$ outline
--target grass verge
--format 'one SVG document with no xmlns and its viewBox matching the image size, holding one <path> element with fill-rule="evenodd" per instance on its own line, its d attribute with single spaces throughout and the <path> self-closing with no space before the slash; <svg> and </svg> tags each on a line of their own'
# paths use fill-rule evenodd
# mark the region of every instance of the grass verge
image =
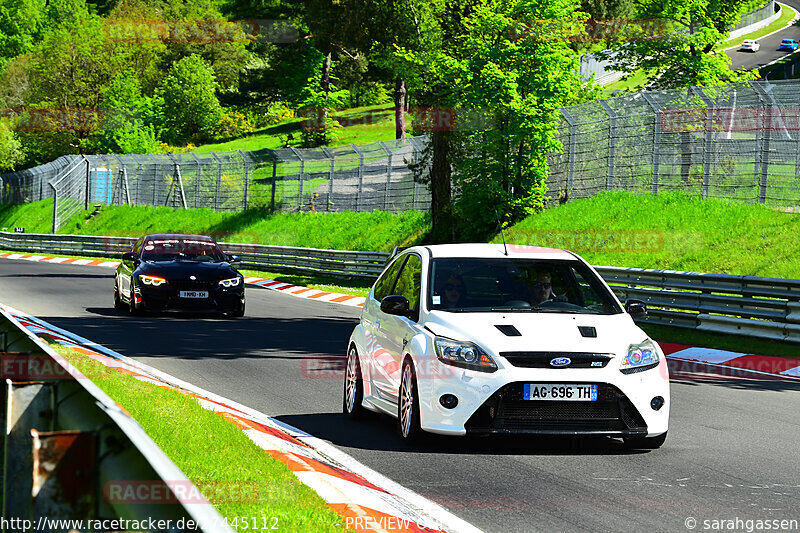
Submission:
<svg viewBox="0 0 800 533">
<path fill-rule="evenodd" d="M 290 531 L 343 531 L 343 520 L 311 489 L 299 482 L 289 469 L 258 447 L 239 429 L 218 415 L 201 407 L 196 399 L 177 391 L 142 382 L 129 375 L 116 372 L 63 346 L 53 346 L 57 351 L 132 415 L 155 442 L 185 474 L 206 495 L 221 514 L 231 520 L 237 517 L 246 517 L 258 524 L 273 524 L 276 516 L 278 529 Z M 203 487 L 211 488 L 211 495 Z"/>
</svg>

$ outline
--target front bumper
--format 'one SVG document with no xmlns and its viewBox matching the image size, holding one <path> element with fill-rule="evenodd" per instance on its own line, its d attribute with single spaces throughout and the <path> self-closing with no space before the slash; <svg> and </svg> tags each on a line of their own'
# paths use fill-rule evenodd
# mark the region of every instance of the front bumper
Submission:
<svg viewBox="0 0 800 533">
<path fill-rule="evenodd" d="M 654 436 L 662 434 L 668 430 L 670 402 L 667 361 L 662 357 L 657 367 L 633 374 L 622 374 L 616 365 L 609 365 L 605 368 L 562 369 L 502 368 L 493 373 L 484 373 L 454 368 L 429 359 L 427 363 L 434 366 L 442 365 L 431 374 L 435 379 L 425 379 L 418 370 L 418 387 L 420 392 L 421 422 L 423 429 L 434 433 L 456 435 L 473 434 L 537 434 L 562 435 Z M 525 383 L 578 383 L 598 385 L 598 399 L 594 402 L 523 400 L 523 390 Z M 439 400 L 443 394 L 454 394 L 458 399 L 458 405 L 453 409 L 444 408 Z M 664 398 L 664 405 L 658 410 L 651 408 L 651 400 L 657 396 Z"/>
<path fill-rule="evenodd" d="M 138 305 L 140 309 L 154 312 L 159 311 L 173 310 L 191 312 L 235 312 L 243 306 L 245 301 L 244 286 L 227 289 L 211 284 L 193 290 L 208 291 L 208 298 L 180 298 L 178 289 L 166 284 L 158 287 L 148 286 L 140 286 L 136 288 L 136 294 L 142 299 Z"/>
</svg>

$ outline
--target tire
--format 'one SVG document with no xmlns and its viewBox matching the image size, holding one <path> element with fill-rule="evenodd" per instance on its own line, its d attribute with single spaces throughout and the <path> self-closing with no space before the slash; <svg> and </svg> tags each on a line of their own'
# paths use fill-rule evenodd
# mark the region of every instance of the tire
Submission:
<svg viewBox="0 0 800 533">
<path fill-rule="evenodd" d="M 352 345 L 348 351 L 345 373 L 343 392 L 343 413 L 352 419 L 358 419 L 364 416 L 365 410 L 362 404 L 364 388 L 363 387 L 363 379 L 356 347 Z"/>
<path fill-rule="evenodd" d="M 626 446 L 630 449 L 646 449 L 651 450 L 660 448 L 664 443 L 667 437 L 667 431 L 661 435 L 653 437 L 641 437 L 625 438 L 623 439 Z"/>
<path fill-rule="evenodd" d="M 126 307 L 124 303 L 121 299 L 119 294 L 119 290 L 115 283 L 114 298 L 114 309 L 118 311 L 123 311 Z"/>
<path fill-rule="evenodd" d="M 245 314 L 245 303 L 242 303 L 240 307 L 233 311 L 229 313 L 230 318 L 231 317 L 243 317 Z"/>
<path fill-rule="evenodd" d="M 418 443 L 421 439 L 422 435 L 422 431 L 420 426 L 419 403 L 418 391 L 415 371 L 412 362 L 407 358 L 403 365 L 398 404 L 398 428 L 401 438 L 408 444 Z"/>
<path fill-rule="evenodd" d="M 136 308 L 135 301 L 135 293 L 133 288 L 131 285 L 129 296 L 128 310 L 130 315 L 135 316 L 140 316 L 144 313 Z"/>
</svg>

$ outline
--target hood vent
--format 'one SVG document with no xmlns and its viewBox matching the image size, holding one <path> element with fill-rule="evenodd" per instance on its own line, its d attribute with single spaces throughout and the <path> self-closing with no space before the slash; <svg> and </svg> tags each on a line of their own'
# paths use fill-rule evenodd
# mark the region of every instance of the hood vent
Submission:
<svg viewBox="0 0 800 533">
<path fill-rule="evenodd" d="M 578 326 L 579 331 L 582 337 L 589 338 L 597 338 L 597 333 L 595 327 L 591 326 Z"/>
<path fill-rule="evenodd" d="M 497 329 L 507 336 L 512 337 L 521 336 L 521 333 L 512 325 L 494 325 Z"/>
</svg>

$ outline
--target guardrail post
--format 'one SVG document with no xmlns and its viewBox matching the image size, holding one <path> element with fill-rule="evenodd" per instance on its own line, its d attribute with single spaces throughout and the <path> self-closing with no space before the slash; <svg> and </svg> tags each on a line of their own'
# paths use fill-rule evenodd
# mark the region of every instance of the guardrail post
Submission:
<svg viewBox="0 0 800 533">
<path fill-rule="evenodd" d="M 608 167 L 606 190 L 613 190 L 614 188 L 615 153 L 616 139 L 616 114 L 609 105 L 605 99 L 600 99 L 598 101 L 609 116 Z"/>
<path fill-rule="evenodd" d="M 704 152 L 704 167 L 703 174 L 702 197 L 705 201 L 709 195 L 710 179 L 710 169 L 712 160 L 713 144 L 713 128 L 715 107 L 713 101 L 707 97 L 701 88 L 692 86 L 690 90 L 694 92 L 706 105 L 706 110 Z"/>
<path fill-rule="evenodd" d="M 270 151 L 273 161 L 272 179 L 271 186 L 271 193 L 270 212 L 273 213 L 275 212 L 276 182 L 277 182 L 277 164 L 278 162 L 276 153 L 274 151 Z"/>
<path fill-rule="evenodd" d="M 249 180 L 249 168 L 248 161 L 241 149 L 237 151 L 242 158 L 244 165 L 244 180 L 243 203 L 243 210 L 247 209 L 248 200 Z"/>
<path fill-rule="evenodd" d="M 358 178 L 358 185 L 356 201 L 356 212 L 361 212 L 361 208 L 363 188 L 364 154 L 360 152 L 355 144 L 350 144 L 350 146 L 355 152 L 359 157 Z"/>
<path fill-rule="evenodd" d="M 295 155 L 300 161 L 299 181 L 298 188 L 298 210 L 302 209 L 303 203 L 303 198 L 302 200 L 303 190 L 303 184 L 305 169 L 305 160 L 302 154 L 298 149 L 292 147 L 290 148 Z"/>
<path fill-rule="evenodd" d="M 386 151 L 387 155 L 387 177 L 384 198 L 384 211 L 389 211 L 389 192 L 391 183 L 391 179 L 393 164 L 393 153 L 386 145 L 385 141 L 379 141 L 379 143 L 384 150 Z"/>
<path fill-rule="evenodd" d="M 326 204 L 326 209 L 329 213 L 334 202 L 332 201 L 333 197 L 334 176 L 335 168 L 335 155 L 326 147 L 322 147 L 322 149 L 326 155 L 330 158 L 329 179 L 329 191 L 328 198 Z"/>
<path fill-rule="evenodd" d="M 221 159 L 217 156 L 216 152 L 210 152 L 217 162 L 218 167 L 218 171 L 216 187 L 216 193 L 214 207 L 215 211 L 218 211 L 219 207 L 222 173 L 222 163 Z"/>
<path fill-rule="evenodd" d="M 661 116 L 662 110 L 648 92 L 644 91 L 641 94 L 654 112 L 654 124 L 653 147 L 652 163 L 653 167 L 652 178 L 652 193 L 657 196 L 659 189 L 659 175 L 660 155 L 661 133 Z"/>
</svg>

